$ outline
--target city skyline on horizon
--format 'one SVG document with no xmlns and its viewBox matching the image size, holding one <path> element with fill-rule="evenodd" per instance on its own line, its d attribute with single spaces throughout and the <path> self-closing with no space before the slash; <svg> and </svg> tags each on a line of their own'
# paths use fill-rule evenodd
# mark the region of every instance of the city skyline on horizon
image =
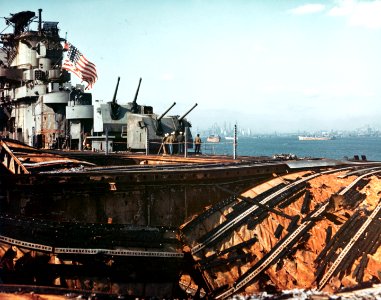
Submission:
<svg viewBox="0 0 381 300">
<path fill-rule="evenodd" d="M 295 135 L 299 134 L 301 135 L 306 134 L 304 135 L 338 134 L 359 133 L 376 134 L 381 135 L 381 128 L 375 127 L 365 124 L 359 127 L 346 130 L 336 129 L 333 128 L 329 129 L 303 130 L 289 131 L 276 131 L 263 132 L 257 131 L 250 127 L 242 127 L 236 123 L 232 124 L 232 123 L 222 125 L 215 122 L 212 127 L 207 127 L 191 128 L 191 131 L 197 133 L 203 132 L 205 134 L 219 134 L 231 136 L 234 131 L 234 125 L 237 125 L 237 131 L 239 135 L 250 135 L 254 136 L 259 135 Z"/>
</svg>

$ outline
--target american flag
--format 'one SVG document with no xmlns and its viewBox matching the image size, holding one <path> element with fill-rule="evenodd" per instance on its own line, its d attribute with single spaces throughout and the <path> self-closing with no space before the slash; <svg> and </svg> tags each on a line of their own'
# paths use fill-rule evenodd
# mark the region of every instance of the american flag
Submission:
<svg viewBox="0 0 381 300">
<path fill-rule="evenodd" d="M 96 66 L 85 58 L 85 56 L 75 47 L 69 43 L 66 43 L 64 48 L 68 50 L 66 57 L 62 65 L 62 69 L 68 70 L 73 73 L 77 76 L 83 81 L 88 83 L 86 89 L 92 88 L 97 78 Z"/>
</svg>

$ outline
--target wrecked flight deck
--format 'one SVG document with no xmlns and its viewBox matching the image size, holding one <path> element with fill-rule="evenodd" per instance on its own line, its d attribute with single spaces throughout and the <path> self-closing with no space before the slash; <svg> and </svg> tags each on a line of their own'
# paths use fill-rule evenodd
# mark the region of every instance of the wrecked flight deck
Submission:
<svg viewBox="0 0 381 300">
<path fill-rule="evenodd" d="M 13 32 L 1 32 L 0 106 L 0 291 L 64 294 L 108 299 L 122 297 L 202 297 L 224 299 L 238 294 L 251 295 L 263 292 L 280 293 L 285 290 L 300 289 L 343 295 L 343 288 L 355 289 L 380 283 L 381 250 L 380 245 L 380 178 L 381 168 L 380 163 L 321 160 L 283 161 L 284 157 L 268 158 L 243 157 L 235 160 L 221 156 L 188 157 L 148 155 L 157 154 L 165 134 L 184 132 L 187 147 L 192 147 L 191 124 L 186 118 L 197 104 L 180 117 L 167 115 L 175 103 L 161 114 L 154 113 L 152 106 L 138 105 L 137 100 L 141 79 L 132 103 L 120 104 L 117 100 L 119 77 L 111 102 L 94 101 L 83 85 L 71 86 L 69 72 L 63 67 L 67 41 L 59 36 L 58 22 L 43 21 L 41 9 L 38 16 L 28 10 L 4 18 Z M 146 151 L 147 155 L 138 154 L 132 151 Z M 97 77 L 93 77 L 88 83 L 92 85 Z"/>
<path fill-rule="evenodd" d="M 47 285 L 61 287 L 71 287 L 77 279 L 82 282 L 74 284 L 82 289 L 94 289 L 94 286 L 84 285 L 90 280 L 102 285 L 107 278 L 117 285 L 119 293 L 141 296 L 167 296 L 179 294 L 179 277 L 185 264 L 182 246 L 178 238 L 178 228 L 185 220 L 228 195 L 221 187 L 237 192 L 272 177 L 274 173 L 285 173 L 287 168 L 284 164 L 269 162 L 252 162 L 234 161 L 230 158 L 165 156 L 117 153 L 69 152 L 64 156 L 52 151 L 42 151 L 13 140 L 1 139 L 0 144 L 1 172 L 0 181 L 1 229 L 3 282 L 8 283 Z M 27 279 L 21 274 L 28 274 Z"/>
<path fill-rule="evenodd" d="M 279 292 L 296 288 L 335 293 L 344 288 L 375 284 L 380 281 L 380 206 L 379 199 L 381 167 L 379 163 L 320 160 L 306 161 L 273 161 L 269 159 L 242 158 L 236 161 L 226 157 L 173 157 L 115 153 L 108 155 L 90 152 L 68 152 L 67 156 L 26 146 L 16 141 L 2 139 L 0 152 L 2 165 L 0 180 L 1 192 L 1 278 L 4 283 L 35 285 L 69 289 L 76 287 L 78 293 L 93 292 L 108 292 L 116 296 L 123 295 L 172 297 L 189 295 L 223 299 L 237 294 L 253 294 L 263 292 Z"/>
<path fill-rule="evenodd" d="M 288 290 L 310 290 L 317 294 L 321 291 L 331 295 L 345 289 L 353 289 L 381 284 L 381 217 L 380 182 L 381 168 L 379 164 L 372 166 L 346 166 L 325 170 L 305 170 L 278 177 L 256 186 L 239 195 L 234 195 L 227 201 L 217 203 L 195 218 L 181 227 L 182 240 L 185 244 L 184 251 L 193 257 L 196 268 L 202 275 L 197 277 L 183 276 L 183 285 L 192 287 L 194 292 L 201 290 L 214 299 L 224 299 L 237 294 L 250 295 L 266 292 L 275 294 Z M 285 294 L 282 299 L 288 299 Z"/>
</svg>

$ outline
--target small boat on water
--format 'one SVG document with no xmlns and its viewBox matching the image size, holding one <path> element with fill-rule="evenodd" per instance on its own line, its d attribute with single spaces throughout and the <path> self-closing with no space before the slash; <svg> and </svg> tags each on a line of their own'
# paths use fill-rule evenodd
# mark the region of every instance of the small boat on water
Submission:
<svg viewBox="0 0 381 300">
<path fill-rule="evenodd" d="M 319 141 L 326 140 L 331 140 L 336 139 L 332 136 L 298 136 L 298 139 L 301 141 L 311 141 L 315 140 Z"/>
<path fill-rule="evenodd" d="M 215 143 L 219 143 L 221 139 L 222 138 L 218 135 L 211 135 L 207 137 L 207 142 Z"/>
<path fill-rule="evenodd" d="M 228 140 L 234 140 L 234 137 L 229 136 L 225 136 L 225 139 Z"/>
</svg>

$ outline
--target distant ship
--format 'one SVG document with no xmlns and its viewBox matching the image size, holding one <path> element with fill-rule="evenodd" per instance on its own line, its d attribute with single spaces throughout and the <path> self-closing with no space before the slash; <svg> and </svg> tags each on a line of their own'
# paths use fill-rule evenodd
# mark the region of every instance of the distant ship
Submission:
<svg viewBox="0 0 381 300">
<path fill-rule="evenodd" d="M 332 136 L 298 136 L 298 139 L 301 141 L 311 141 L 316 140 L 320 141 L 325 140 L 331 140 L 336 139 Z"/>
<path fill-rule="evenodd" d="M 229 136 L 225 136 L 225 139 L 228 140 L 234 140 L 234 137 Z"/>
<path fill-rule="evenodd" d="M 207 142 L 215 143 L 219 143 L 221 139 L 222 138 L 218 135 L 211 135 L 207 137 Z"/>
</svg>

